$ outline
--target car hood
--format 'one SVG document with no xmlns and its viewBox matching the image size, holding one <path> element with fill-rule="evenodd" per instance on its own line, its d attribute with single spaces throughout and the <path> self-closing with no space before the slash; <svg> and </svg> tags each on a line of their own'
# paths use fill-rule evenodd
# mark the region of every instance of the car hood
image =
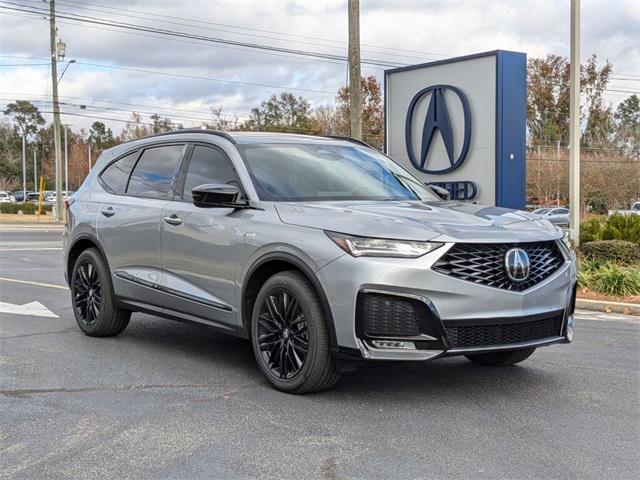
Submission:
<svg viewBox="0 0 640 480">
<path fill-rule="evenodd" d="M 414 240 L 465 241 L 473 242 L 490 241 L 518 242 L 547 240 L 559 238 L 563 235 L 549 222 L 538 215 L 511 209 L 450 201 L 443 202 L 395 201 L 374 202 L 360 201 L 334 201 L 330 202 L 298 202 L 276 203 L 275 207 L 282 221 L 287 224 L 322 229 L 360 236 Z"/>
</svg>

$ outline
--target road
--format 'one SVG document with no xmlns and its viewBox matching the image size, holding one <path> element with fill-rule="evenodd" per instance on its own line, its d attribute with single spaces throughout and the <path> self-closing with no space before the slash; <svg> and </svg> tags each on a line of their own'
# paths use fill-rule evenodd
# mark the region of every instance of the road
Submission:
<svg viewBox="0 0 640 480">
<path fill-rule="evenodd" d="M 63 277 L 59 231 L 8 230 L 0 228 L 0 302 L 22 305 L 37 300 L 59 318 L 0 313 L 0 478 L 331 478 L 601 478 L 613 479 L 636 478 L 640 468 L 640 318 L 579 313 L 574 344 L 545 347 L 520 366 L 505 368 L 476 367 L 460 357 L 418 364 L 379 364 L 345 375 L 332 391 L 306 396 L 288 396 L 271 389 L 256 367 L 249 343 L 198 327 L 135 313 L 127 330 L 117 338 L 99 339 L 85 337 L 75 325 Z"/>
</svg>

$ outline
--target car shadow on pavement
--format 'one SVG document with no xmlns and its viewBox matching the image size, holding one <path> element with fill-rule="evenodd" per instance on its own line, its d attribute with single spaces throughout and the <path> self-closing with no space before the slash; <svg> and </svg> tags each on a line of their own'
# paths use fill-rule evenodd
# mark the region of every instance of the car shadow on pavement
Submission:
<svg viewBox="0 0 640 480">
<path fill-rule="evenodd" d="M 541 366 L 540 356 L 547 354 L 547 349 L 543 349 L 521 364 L 508 367 L 486 367 L 474 365 L 463 357 L 451 357 L 421 362 L 362 363 L 355 371 L 346 373 L 332 390 L 313 395 L 320 397 L 364 398 L 373 395 L 384 397 L 390 395 L 407 399 L 417 396 L 423 401 L 431 397 L 443 398 L 464 395 L 487 397 L 526 397 L 533 393 L 559 388 L 562 384 L 562 374 L 548 364 Z M 267 381 L 261 381 L 262 376 L 256 364 L 250 342 L 197 325 L 169 321 L 152 317 L 141 318 L 134 316 L 128 329 L 118 338 L 118 342 L 134 345 L 162 355 L 174 356 L 200 370 L 215 369 L 231 372 L 237 381 L 255 382 L 258 388 L 272 389 Z M 188 381 L 188 369 L 183 380 Z"/>
</svg>

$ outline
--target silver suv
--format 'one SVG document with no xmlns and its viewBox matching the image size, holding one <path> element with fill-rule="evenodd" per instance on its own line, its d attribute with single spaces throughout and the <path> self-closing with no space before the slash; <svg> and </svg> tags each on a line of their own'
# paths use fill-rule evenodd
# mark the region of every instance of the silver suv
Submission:
<svg viewBox="0 0 640 480">
<path fill-rule="evenodd" d="M 513 210 L 444 200 L 388 157 L 362 143 L 348 139 L 283 134 L 229 133 L 201 130 L 189 130 L 131 141 L 104 152 L 82 186 L 69 200 L 65 241 L 66 273 L 77 324 L 89 336 L 115 336 L 125 329 L 134 311 L 205 325 L 250 340 L 260 369 L 278 390 L 299 393 L 331 388 L 343 372 L 372 360 L 418 361 L 459 354 L 480 365 L 510 365 L 528 358 L 537 347 L 572 341 L 576 278 L 575 257 L 562 241 L 562 232 L 539 216 Z"/>
</svg>

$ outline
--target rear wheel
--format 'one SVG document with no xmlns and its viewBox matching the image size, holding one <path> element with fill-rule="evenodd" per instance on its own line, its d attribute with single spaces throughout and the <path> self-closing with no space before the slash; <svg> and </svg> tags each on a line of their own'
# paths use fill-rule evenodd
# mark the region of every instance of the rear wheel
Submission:
<svg viewBox="0 0 640 480">
<path fill-rule="evenodd" d="M 526 349 L 512 350 L 479 354 L 466 355 L 467 359 L 476 364 L 487 366 L 506 366 L 515 364 L 523 361 L 532 355 L 536 349 L 534 348 L 530 348 Z"/>
<path fill-rule="evenodd" d="M 252 315 L 251 334 L 254 353 L 260 368 L 265 375 L 277 389 L 292 393 L 304 393 L 322 390 L 332 387 L 339 378 L 331 353 L 328 325 L 318 295 L 304 275 L 294 271 L 286 271 L 277 274 L 268 279 L 260 290 L 255 301 Z"/>
<path fill-rule="evenodd" d="M 93 247 L 82 252 L 78 257 L 73 268 L 70 283 L 74 315 L 79 327 L 86 335 L 98 337 L 115 336 L 122 332 L 128 324 L 132 312 L 115 307 L 113 296 L 113 289 L 108 268 L 99 252 Z"/>
</svg>

